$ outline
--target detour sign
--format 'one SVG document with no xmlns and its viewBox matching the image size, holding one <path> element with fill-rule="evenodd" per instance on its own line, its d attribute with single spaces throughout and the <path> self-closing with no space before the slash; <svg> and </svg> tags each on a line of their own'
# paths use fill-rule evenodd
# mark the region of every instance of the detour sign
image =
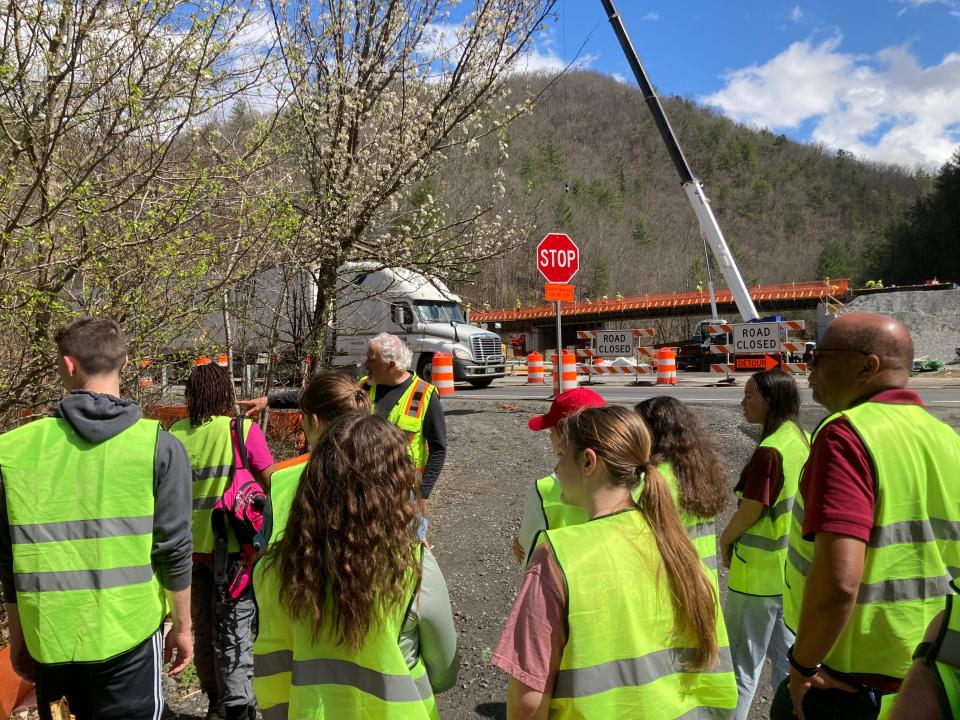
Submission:
<svg viewBox="0 0 960 720">
<path fill-rule="evenodd" d="M 739 355 L 734 357 L 734 371 L 759 371 L 770 370 L 779 366 L 780 360 L 776 356 L 766 354 L 762 355 Z"/>
</svg>

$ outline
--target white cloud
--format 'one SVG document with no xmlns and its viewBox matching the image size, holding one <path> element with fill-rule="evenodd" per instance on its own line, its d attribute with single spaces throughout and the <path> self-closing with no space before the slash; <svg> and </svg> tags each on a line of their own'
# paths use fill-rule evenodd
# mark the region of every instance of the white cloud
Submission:
<svg viewBox="0 0 960 720">
<path fill-rule="evenodd" d="M 803 10 L 797 4 L 792 10 L 790 14 L 790 20 L 795 23 L 799 23 L 803 19 L 804 15 Z"/>
<path fill-rule="evenodd" d="M 616 81 L 622 84 L 628 84 L 627 78 L 623 75 L 619 73 L 611 73 L 610 77 L 611 77 Z"/>
<path fill-rule="evenodd" d="M 957 144 L 951 131 L 960 123 L 960 53 L 948 53 L 940 63 L 924 68 L 906 47 L 891 47 L 867 57 L 839 52 L 840 36 L 815 45 L 798 41 L 764 64 L 750 66 L 727 73 L 725 88 L 703 99 L 737 121 L 773 129 L 796 129 L 802 124 L 811 123 L 809 139 L 834 148 L 842 148 L 865 158 L 934 168 L 949 158 Z"/>
<path fill-rule="evenodd" d="M 659 18 L 659 14 L 655 12 L 649 12 L 638 19 L 641 21 L 657 21 Z"/>
</svg>

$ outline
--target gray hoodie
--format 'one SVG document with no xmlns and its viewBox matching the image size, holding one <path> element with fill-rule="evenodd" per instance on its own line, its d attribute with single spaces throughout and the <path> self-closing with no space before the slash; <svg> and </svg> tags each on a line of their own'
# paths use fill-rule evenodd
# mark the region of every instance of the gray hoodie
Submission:
<svg viewBox="0 0 960 720">
<path fill-rule="evenodd" d="M 155 502 L 152 555 L 154 570 L 162 586 L 171 591 L 183 590 L 190 586 L 192 567 L 192 540 L 191 527 L 192 505 L 192 473 L 186 453 L 181 443 L 166 432 L 161 430 L 158 436 L 153 470 Z M 112 438 L 128 428 L 143 416 L 136 402 L 78 389 L 68 394 L 60 403 L 56 415 L 65 418 L 84 439 L 96 443 Z M 0 577 L 6 602 L 16 602 L 9 523 L 0 467 Z"/>
</svg>

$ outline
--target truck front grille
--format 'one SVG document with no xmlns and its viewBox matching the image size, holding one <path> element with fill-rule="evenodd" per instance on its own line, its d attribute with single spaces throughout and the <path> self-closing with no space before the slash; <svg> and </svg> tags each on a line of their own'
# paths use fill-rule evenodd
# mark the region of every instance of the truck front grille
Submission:
<svg viewBox="0 0 960 720">
<path fill-rule="evenodd" d="M 503 363 L 504 360 L 501 342 L 498 336 L 492 335 L 481 335 L 471 337 L 471 348 L 475 361 L 479 364 L 486 364 Z"/>
</svg>

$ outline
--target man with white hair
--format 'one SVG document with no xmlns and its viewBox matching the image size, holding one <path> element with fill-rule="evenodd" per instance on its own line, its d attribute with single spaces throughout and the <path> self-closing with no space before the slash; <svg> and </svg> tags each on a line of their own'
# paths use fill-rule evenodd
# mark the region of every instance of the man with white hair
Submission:
<svg viewBox="0 0 960 720">
<path fill-rule="evenodd" d="M 424 520 L 421 526 L 421 536 L 425 536 L 427 500 L 442 470 L 446 452 L 446 435 L 443 411 L 434 386 L 426 382 L 410 371 L 412 352 L 398 336 L 382 333 L 369 341 L 365 364 L 368 375 L 360 379 L 360 386 L 368 392 L 374 411 L 408 434 L 410 456 L 421 475 L 421 492 L 420 505 Z"/>
</svg>

